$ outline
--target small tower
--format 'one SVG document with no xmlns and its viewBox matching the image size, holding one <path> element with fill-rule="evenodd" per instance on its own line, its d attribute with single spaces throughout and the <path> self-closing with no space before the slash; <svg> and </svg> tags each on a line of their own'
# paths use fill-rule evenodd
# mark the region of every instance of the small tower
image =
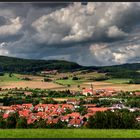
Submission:
<svg viewBox="0 0 140 140">
<path fill-rule="evenodd" d="M 91 90 L 93 94 L 93 84 L 91 82 Z"/>
</svg>

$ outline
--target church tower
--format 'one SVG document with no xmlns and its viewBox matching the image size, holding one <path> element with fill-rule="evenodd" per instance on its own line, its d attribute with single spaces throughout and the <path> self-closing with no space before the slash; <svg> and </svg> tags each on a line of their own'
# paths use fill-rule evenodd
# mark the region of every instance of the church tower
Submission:
<svg viewBox="0 0 140 140">
<path fill-rule="evenodd" d="M 93 84 L 91 82 L 91 90 L 93 94 Z"/>
</svg>

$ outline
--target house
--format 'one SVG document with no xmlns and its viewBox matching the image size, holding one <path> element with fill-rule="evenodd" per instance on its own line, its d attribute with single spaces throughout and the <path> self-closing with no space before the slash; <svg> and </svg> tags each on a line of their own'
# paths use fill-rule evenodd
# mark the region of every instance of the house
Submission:
<svg viewBox="0 0 140 140">
<path fill-rule="evenodd" d="M 59 119 L 63 122 L 69 122 L 70 117 L 67 115 L 65 116 L 63 116 Z"/>
<path fill-rule="evenodd" d="M 26 92 L 28 91 L 24 92 L 24 95 L 26 96 L 30 96 L 34 93 L 30 92 Z"/>
<path fill-rule="evenodd" d="M 54 118 L 56 119 L 52 118 L 54 119 L 50 118 L 47 118 L 49 119 L 45 122 L 48 124 L 57 124 L 59 120 L 59 118 Z"/>
<path fill-rule="evenodd" d="M 135 92 L 134 95 L 139 96 L 140 96 L 140 92 Z"/>
<path fill-rule="evenodd" d="M 84 115 L 83 118 L 89 119 L 89 117 L 94 115 L 94 113 L 88 113 Z"/>
<path fill-rule="evenodd" d="M 38 111 L 39 112 L 44 112 L 48 109 L 48 105 L 46 104 L 39 104 L 37 105 L 36 105 L 34 109 Z"/>
<path fill-rule="evenodd" d="M 76 127 L 81 127 L 83 123 L 82 119 L 78 118 L 75 118 L 71 119 L 68 123 L 68 127 L 73 127 L 71 126 Z"/>
<path fill-rule="evenodd" d="M 42 118 L 45 116 L 45 112 L 38 112 L 35 114 L 36 118 L 39 118 L 37 119 Z"/>
<path fill-rule="evenodd" d="M 83 106 L 87 108 L 93 108 L 97 106 L 96 104 L 84 104 Z"/>
<path fill-rule="evenodd" d="M 18 111 L 20 117 L 23 117 L 28 118 L 31 112 L 32 111 L 25 109 L 27 110 L 24 110 Z"/>
<path fill-rule="evenodd" d="M 56 70 L 50 70 L 46 69 L 42 71 L 41 70 L 41 74 L 46 74 L 44 75 L 49 74 L 57 74 L 58 71 Z"/>
<path fill-rule="evenodd" d="M 3 114 L 3 119 L 7 119 L 9 116 L 9 114 Z"/>
<path fill-rule="evenodd" d="M 71 104 L 62 104 L 62 106 L 60 110 L 62 111 L 60 112 L 65 112 L 67 108 L 68 109 L 74 111 L 75 109 L 73 105 Z"/>
<path fill-rule="evenodd" d="M 139 123 L 140 121 L 140 117 L 139 115 L 136 119 Z"/>
<path fill-rule="evenodd" d="M 76 117 L 80 118 L 81 116 L 79 112 L 73 112 L 69 114 L 67 114 L 68 117 L 73 118 L 78 118 Z"/>
<path fill-rule="evenodd" d="M 35 109 L 34 108 L 32 104 L 22 104 L 23 109 L 31 110 Z"/>
<path fill-rule="evenodd" d="M 7 110 L 6 110 L 3 115 L 3 118 L 6 119 L 10 116 L 10 114 L 16 113 L 15 112 L 15 111 L 11 109 Z"/>
<path fill-rule="evenodd" d="M 111 106 L 115 109 L 121 109 L 126 108 L 123 104 L 119 103 L 121 104 L 114 104 Z"/>
<path fill-rule="evenodd" d="M 99 107 L 94 107 L 96 108 L 89 108 L 88 107 L 87 112 L 90 113 L 103 112 L 109 110 L 109 108 L 101 107 L 97 108 Z"/>
<path fill-rule="evenodd" d="M 31 112 L 27 118 L 27 124 L 33 124 L 36 120 L 37 122 L 37 117 L 32 113 Z"/>
<path fill-rule="evenodd" d="M 18 111 L 23 109 L 22 105 L 15 104 L 17 105 L 13 105 L 9 106 L 11 107 L 11 109 Z"/>
<path fill-rule="evenodd" d="M 82 94 L 83 95 L 87 96 L 90 95 L 95 95 L 97 93 L 95 92 L 91 89 L 83 89 Z"/>
<path fill-rule="evenodd" d="M 94 99 L 94 97 L 89 97 L 91 98 L 85 98 L 84 101 L 88 103 L 91 103 Z"/>
<path fill-rule="evenodd" d="M 111 88 L 107 88 L 106 87 L 105 92 L 108 93 L 112 94 L 117 92 L 115 89 Z"/>
<path fill-rule="evenodd" d="M 73 99 L 68 99 L 67 102 L 67 104 L 69 104 L 77 105 L 81 102 L 79 100 Z"/>
<path fill-rule="evenodd" d="M 0 112 L 5 112 L 6 110 L 10 110 L 12 108 L 9 106 L 0 106 Z"/>
</svg>

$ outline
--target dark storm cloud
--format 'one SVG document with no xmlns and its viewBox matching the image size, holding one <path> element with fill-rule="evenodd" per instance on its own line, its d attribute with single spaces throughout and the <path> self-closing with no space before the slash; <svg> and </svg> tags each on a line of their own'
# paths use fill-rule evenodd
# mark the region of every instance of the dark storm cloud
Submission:
<svg viewBox="0 0 140 140">
<path fill-rule="evenodd" d="M 83 3 L 85 4 L 77 3 L 10 3 L 0 3 L 0 55 L 4 55 L 21 57 L 25 58 L 46 59 L 63 59 L 72 61 L 77 62 L 83 65 L 108 65 L 125 63 L 130 62 L 139 62 L 140 42 L 140 14 L 140 3 L 127 3 L 129 2 L 121 3 L 103 3 L 98 2 L 94 3 Z"/>
</svg>

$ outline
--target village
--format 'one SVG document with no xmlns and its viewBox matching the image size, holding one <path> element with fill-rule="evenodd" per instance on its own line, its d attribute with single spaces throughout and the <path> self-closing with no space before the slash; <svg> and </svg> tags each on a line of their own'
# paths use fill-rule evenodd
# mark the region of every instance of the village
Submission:
<svg viewBox="0 0 140 140">
<path fill-rule="evenodd" d="M 3 97 L 3 103 L 1 103 L 0 109 L 0 113 L 2 117 L 2 119 L 7 120 L 12 114 L 17 113 L 19 118 L 25 118 L 27 122 L 27 125 L 31 125 L 38 121 L 42 120 L 45 121 L 46 125 L 56 125 L 61 122 L 65 125 L 65 127 L 71 128 L 72 127 L 77 128 L 86 126 L 90 117 L 95 115 L 98 112 L 104 112 L 109 111 L 114 112 L 117 110 L 128 110 L 129 112 L 140 112 L 140 107 L 136 105 L 136 106 L 131 105 L 129 99 L 133 97 L 139 99 L 140 95 L 140 92 L 129 92 L 117 91 L 114 89 L 110 89 L 112 88 L 94 90 L 92 83 L 90 89 L 84 89 L 80 92 L 72 91 L 67 91 L 69 94 L 67 98 L 63 98 L 60 93 L 60 97 L 54 98 L 49 96 L 53 93 L 53 91 L 49 91 L 51 94 L 44 94 L 44 92 L 43 91 L 41 96 L 41 93 L 38 98 L 42 99 L 41 100 L 41 101 L 35 103 L 31 101 L 36 100 L 35 99 L 34 92 L 31 91 L 26 89 L 9 89 L 7 93 L 6 97 Z M 24 97 L 24 101 L 19 104 L 14 101 L 19 99 L 15 98 L 19 96 L 20 95 L 22 97 L 18 100 L 22 100 Z M 10 100 L 7 102 L 11 104 L 5 104 L 4 100 L 7 100 L 4 98 L 8 98 L 10 99 L 13 97 L 14 102 L 10 102 Z M 140 120 L 140 114 L 138 113 L 136 120 L 138 123 Z M 1 89 L 1 93 L 6 91 Z M 32 100 L 28 100 L 28 102 L 27 103 L 27 99 L 34 99 Z M 44 99 L 48 99 L 45 103 Z M 51 100 L 49 103 L 49 99 Z M 46 97 L 43 96 L 46 95 Z M 47 92 L 46 90 L 45 93 Z M 80 98 L 75 98 L 78 97 Z"/>
</svg>

